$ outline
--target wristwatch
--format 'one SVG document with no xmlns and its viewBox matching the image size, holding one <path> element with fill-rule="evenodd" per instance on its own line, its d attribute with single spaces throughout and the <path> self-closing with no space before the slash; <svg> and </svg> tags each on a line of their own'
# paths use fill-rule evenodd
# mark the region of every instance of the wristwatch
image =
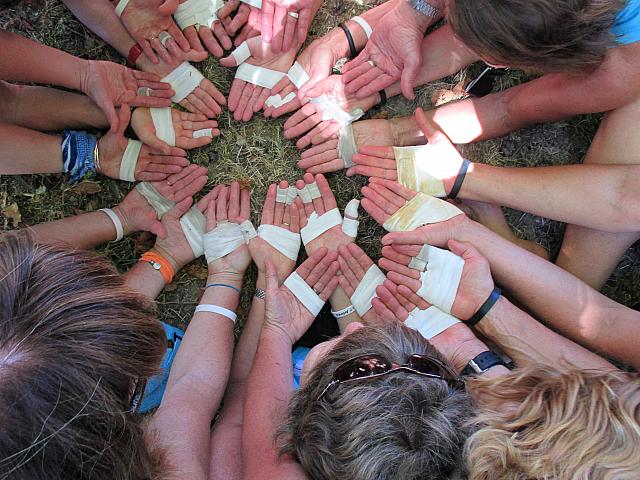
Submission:
<svg viewBox="0 0 640 480">
<path fill-rule="evenodd" d="M 473 376 L 481 374 L 485 372 L 492 367 L 498 365 L 502 365 L 506 367 L 506 365 L 499 355 L 492 351 L 489 350 L 481 353 L 469 361 L 467 365 L 460 374 L 463 376 Z"/>
<path fill-rule="evenodd" d="M 430 4 L 424 0 L 407 0 L 410 5 L 413 9 L 426 16 L 434 18 L 438 18 L 440 15 L 439 9 Z"/>
<path fill-rule="evenodd" d="M 264 290 L 262 289 L 257 288 L 255 292 L 255 297 L 256 297 L 260 299 L 265 300 L 266 294 Z"/>
</svg>

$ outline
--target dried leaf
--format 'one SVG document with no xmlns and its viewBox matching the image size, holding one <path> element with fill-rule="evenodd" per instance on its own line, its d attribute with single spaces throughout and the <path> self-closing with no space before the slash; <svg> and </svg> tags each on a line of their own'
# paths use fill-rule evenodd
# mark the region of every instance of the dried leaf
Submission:
<svg viewBox="0 0 640 480">
<path fill-rule="evenodd" d="M 13 228 L 18 228 L 19 224 L 22 220 L 21 212 L 16 202 L 14 202 L 7 206 L 2 209 L 2 214 L 5 219 L 5 226 L 7 222 L 9 220 L 13 221 L 12 222 Z"/>
<path fill-rule="evenodd" d="M 208 277 L 208 268 L 200 264 L 193 264 L 186 268 L 187 273 L 200 280 L 206 280 Z"/>
<path fill-rule="evenodd" d="M 68 189 L 72 192 L 79 195 L 86 194 L 93 194 L 101 192 L 102 188 L 99 182 L 93 181 L 83 181 Z"/>
</svg>

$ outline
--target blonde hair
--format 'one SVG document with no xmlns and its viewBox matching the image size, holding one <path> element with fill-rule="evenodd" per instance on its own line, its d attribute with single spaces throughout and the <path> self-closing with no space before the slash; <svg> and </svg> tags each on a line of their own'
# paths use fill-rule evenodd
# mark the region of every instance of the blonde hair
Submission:
<svg viewBox="0 0 640 480">
<path fill-rule="evenodd" d="M 471 480 L 489 479 L 494 480 L 554 479 L 559 480 L 604 479 L 638 479 L 640 470 L 640 379 L 639 375 L 616 371 L 583 371 L 574 369 L 562 371 L 541 365 L 519 370 L 498 379 L 478 379 L 468 385 L 471 395 L 484 401 L 477 419 L 482 428 L 470 437 L 465 449 Z"/>
</svg>

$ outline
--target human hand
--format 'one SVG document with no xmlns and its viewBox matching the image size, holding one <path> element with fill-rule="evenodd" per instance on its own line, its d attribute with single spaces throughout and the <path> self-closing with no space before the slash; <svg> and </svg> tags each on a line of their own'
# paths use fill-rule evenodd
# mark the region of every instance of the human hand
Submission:
<svg viewBox="0 0 640 480">
<path fill-rule="evenodd" d="M 262 211 L 261 225 L 274 225 L 288 230 L 295 233 L 299 233 L 300 227 L 299 212 L 302 207 L 300 199 L 296 198 L 293 204 L 285 204 L 281 202 L 276 202 L 276 195 L 277 185 L 281 188 L 288 188 L 289 184 L 285 181 L 281 181 L 279 185 L 271 184 L 268 189 Z M 275 267 L 279 281 L 284 281 L 295 268 L 295 262 L 280 252 L 263 239 L 257 236 L 249 242 L 249 250 L 254 261 L 258 269 L 260 275 L 264 275 L 266 271 L 266 262 L 270 261 Z"/>
<path fill-rule="evenodd" d="M 294 138 L 308 132 L 295 143 L 298 148 L 304 148 L 311 144 L 316 145 L 324 142 L 329 139 L 334 138 L 344 125 L 333 120 L 323 120 L 325 111 L 321 103 L 309 102 L 303 106 L 284 123 L 284 136 L 288 139 Z M 307 91 L 309 99 L 323 96 L 349 114 L 359 110 L 365 112 L 380 102 L 380 96 L 376 94 L 365 99 L 358 99 L 351 95 L 346 95 L 340 75 L 332 75 Z"/>
<path fill-rule="evenodd" d="M 292 345 L 299 340 L 313 322 L 315 318 L 290 290 L 285 286 L 280 284 L 276 268 L 271 261 L 267 260 L 265 264 L 266 270 L 266 299 L 264 328 L 272 329 L 279 334 L 290 340 Z M 296 269 L 297 274 L 316 292 L 323 301 L 327 301 L 335 289 L 338 283 L 337 273 L 338 269 L 337 252 L 328 252 L 326 248 L 320 248 Z"/>
<path fill-rule="evenodd" d="M 364 251 L 354 243 L 338 246 L 338 261 L 340 268 L 341 275 L 338 276 L 339 285 L 350 299 L 368 270 L 374 263 Z M 372 307 L 365 313 L 361 317 L 364 323 L 368 325 L 380 325 L 383 323 L 381 318 Z"/>
<path fill-rule="evenodd" d="M 413 90 L 416 78 L 422 62 L 422 42 L 426 29 L 434 19 L 417 12 L 404 0 L 397 0 L 393 8 L 382 17 L 373 30 L 372 34 L 363 51 L 353 60 L 343 67 L 344 80 L 347 85 L 346 93 L 355 93 L 358 98 L 364 98 L 388 87 L 400 79 L 402 92 L 405 97 L 411 100 L 415 98 Z"/>
<path fill-rule="evenodd" d="M 302 203 L 304 208 L 300 210 L 300 221 L 301 229 L 307 226 L 309 218 L 314 212 L 320 216 L 338 207 L 332 191 L 325 177 L 321 174 L 315 175 L 305 174 L 303 180 L 296 181 L 296 187 L 301 190 L 307 184 L 317 183 L 321 196 L 308 202 Z M 351 237 L 344 233 L 341 225 L 335 225 L 305 245 L 306 251 L 310 255 L 320 248 L 326 248 L 332 252 L 337 250 L 339 246 L 354 242 L 355 238 Z"/>
<path fill-rule="evenodd" d="M 157 237 L 155 245 L 152 249 L 169 261 L 175 273 L 176 272 L 195 259 L 193 251 L 184 233 L 179 219 L 191 208 L 193 201 L 192 197 L 187 197 L 177 203 L 166 213 L 162 217 L 161 222 L 164 226 L 167 233 L 165 237 Z"/>
<path fill-rule="evenodd" d="M 261 25 L 260 30 L 264 41 L 273 44 L 273 52 L 287 51 L 295 43 L 301 44 L 305 41 L 314 13 L 314 8 L 315 0 L 263 0 L 261 11 Z"/>
<path fill-rule="evenodd" d="M 230 16 L 222 20 L 226 30 L 230 36 L 234 36 L 233 43 L 235 47 L 240 45 L 247 40 L 260 35 L 261 10 L 242 2 L 232 20 Z"/>
<path fill-rule="evenodd" d="M 488 261 L 470 244 L 449 240 L 448 245 L 452 253 L 461 257 L 464 261 L 464 266 L 451 311 L 452 315 L 462 320 L 469 319 L 480 307 L 490 295 L 494 287 L 494 283 L 492 278 Z M 395 245 L 384 247 L 382 251 L 383 255 L 379 262 L 380 267 L 388 271 L 388 279 L 398 285 L 404 285 L 416 294 L 422 286 L 421 272 L 408 266 L 412 258 L 418 254 L 424 245 Z M 420 301 L 418 294 L 414 297 L 409 294 L 416 306 L 424 311 L 430 305 L 426 302 Z M 427 262 L 427 272 L 430 266 Z"/>
<path fill-rule="evenodd" d="M 233 112 L 235 121 L 247 121 L 251 119 L 254 113 L 259 111 L 263 107 L 266 100 L 271 94 L 271 88 L 265 88 L 235 77 L 229 95 L 229 110 Z M 258 67 L 280 72 L 286 74 L 293 63 L 299 44 L 285 53 L 276 52 L 272 49 L 272 45 L 262 41 L 260 37 L 253 37 L 246 41 L 251 55 L 244 63 Z M 220 59 L 220 64 L 227 67 L 233 67 L 238 66 L 237 59 L 232 55 Z"/>
<path fill-rule="evenodd" d="M 79 88 L 82 92 L 91 98 L 94 102 L 106 115 L 112 130 L 117 130 L 119 126 L 117 114 L 115 108 L 125 104 L 133 106 L 166 107 L 171 104 L 170 98 L 174 94 L 169 84 L 160 81 L 156 75 L 131 69 L 111 62 L 88 60 L 83 63 L 83 68 L 80 75 Z M 149 95 L 140 95 L 139 88 L 145 88 Z"/>
<path fill-rule="evenodd" d="M 163 144 L 161 150 L 143 144 L 138 155 L 134 176 L 137 181 L 158 181 L 166 179 L 170 175 L 179 173 L 189 164 L 184 150 Z M 131 114 L 128 105 L 123 105 L 119 110 L 119 128 L 115 131 L 111 130 L 98 140 L 99 170 L 96 164 L 97 172 L 115 179 L 120 179 L 120 168 L 124 153 L 128 145 L 128 139 L 123 136 L 128 125 Z"/>
<path fill-rule="evenodd" d="M 179 25 L 183 30 L 186 38 L 193 49 L 197 51 L 204 52 L 205 48 L 214 56 L 219 57 L 223 55 L 224 49 L 228 49 L 232 48 L 232 42 L 229 34 L 224 26 L 224 21 L 231 21 L 229 16 L 238 6 L 239 0 L 233 0 L 224 3 L 220 9 L 216 11 L 212 4 L 203 12 L 200 11 L 194 18 L 193 9 L 198 4 L 193 2 L 182 2 L 176 13 L 175 17 Z"/>
<path fill-rule="evenodd" d="M 173 127 L 175 134 L 175 147 L 186 149 L 191 149 L 207 145 L 212 142 L 212 137 L 216 137 L 220 135 L 220 131 L 217 127 L 218 123 L 212 120 L 208 120 L 204 115 L 184 112 L 170 108 Z M 169 145 L 164 141 L 157 137 L 156 127 L 152 118 L 151 111 L 145 108 L 138 108 L 133 113 L 131 123 L 132 128 L 140 140 L 146 144 L 157 149 L 166 149 Z M 197 132 L 205 134 L 197 138 L 193 135 Z M 211 136 L 201 131 L 211 129 Z"/>
<path fill-rule="evenodd" d="M 171 16 L 175 11 L 178 5 L 178 0 L 131 0 L 123 10 L 120 19 L 131 36 L 142 48 L 146 56 L 154 63 L 159 63 L 158 54 L 163 60 L 168 61 L 169 55 L 178 53 L 181 49 L 186 52 L 190 50 L 189 43 L 176 24 Z M 158 37 L 163 30 L 172 37 L 163 45 Z"/>
<path fill-rule="evenodd" d="M 238 182 L 234 180 L 229 187 L 223 185 L 219 186 L 217 194 L 208 198 L 206 202 L 205 212 L 207 221 L 206 231 L 211 232 L 219 225 L 229 222 L 239 224 L 250 218 L 250 207 L 249 190 L 241 189 Z M 228 275 L 234 277 L 243 277 L 245 272 L 252 260 L 247 245 L 243 243 L 232 252 L 208 264 L 209 275 Z"/>
</svg>

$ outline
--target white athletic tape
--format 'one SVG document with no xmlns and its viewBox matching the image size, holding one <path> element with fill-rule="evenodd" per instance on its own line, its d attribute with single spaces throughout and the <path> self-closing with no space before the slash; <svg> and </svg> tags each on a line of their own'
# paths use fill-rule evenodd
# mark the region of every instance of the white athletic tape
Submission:
<svg viewBox="0 0 640 480">
<path fill-rule="evenodd" d="M 342 224 L 342 231 L 348 236 L 355 239 L 357 236 L 359 223 L 358 218 L 359 214 L 358 210 L 360 201 L 356 199 L 351 199 L 348 203 L 344 210 L 344 218 Z"/>
<path fill-rule="evenodd" d="M 434 306 L 432 306 L 425 310 L 421 310 L 417 308 L 412 311 L 404 322 L 406 326 L 418 331 L 425 339 L 429 340 L 457 323 L 461 323 L 458 319 L 442 311 Z"/>
<path fill-rule="evenodd" d="M 240 225 L 240 229 L 242 233 L 245 243 L 249 243 L 249 241 L 257 236 L 257 233 L 251 221 L 249 220 L 244 220 Z"/>
<path fill-rule="evenodd" d="M 428 146 L 424 145 L 422 146 L 406 147 L 393 147 L 396 161 L 397 174 L 399 183 L 415 191 L 438 197 L 445 197 L 446 193 L 443 181 L 443 179 L 451 177 L 447 163 L 442 161 L 434 155 L 428 155 Z"/>
<path fill-rule="evenodd" d="M 326 121 L 330 120 L 335 122 L 344 127 L 345 126 L 359 119 L 364 115 L 364 111 L 359 108 L 354 109 L 351 113 L 347 112 L 334 102 L 324 95 L 319 96 L 321 97 L 311 98 L 309 102 L 316 106 L 316 111 L 322 113 L 322 121 Z"/>
<path fill-rule="evenodd" d="M 135 181 L 135 172 L 140 151 L 142 147 L 142 142 L 136 140 L 128 139 L 127 146 L 122 157 L 119 172 L 119 179 L 126 181 L 133 182 Z"/>
<path fill-rule="evenodd" d="M 278 94 L 268 97 L 264 104 L 268 107 L 277 108 L 287 104 L 296 98 L 295 92 L 291 92 L 283 98 Z"/>
<path fill-rule="evenodd" d="M 221 307 L 217 305 L 209 304 L 200 304 L 195 308 L 195 313 L 211 313 L 218 314 L 224 316 L 229 319 L 235 324 L 237 317 L 236 313 L 231 310 Z"/>
<path fill-rule="evenodd" d="M 287 198 L 285 203 L 288 205 L 292 204 L 295 200 L 298 195 L 298 191 L 296 187 L 292 186 L 291 185 L 288 189 L 288 191 Z"/>
<path fill-rule="evenodd" d="M 177 103 L 181 101 L 189 95 L 193 90 L 199 86 L 204 77 L 197 69 L 187 62 L 183 62 L 175 69 L 160 81 L 170 84 L 175 93 L 171 100 Z"/>
<path fill-rule="evenodd" d="M 325 303 L 311 287 L 295 271 L 285 280 L 284 284 L 315 318 L 318 314 Z"/>
<path fill-rule="evenodd" d="M 289 190 L 288 186 L 287 188 L 283 188 L 277 187 L 276 194 L 276 202 L 281 203 L 286 203 L 288 195 Z"/>
<path fill-rule="evenodd" d="M 236 62 L 238 66 L 244 63 L 247 59 L 251 57 L 250 49 L 246 41 L 244 41 L 235 49 L 231 52 L 231 56 L 233 57 Z"/>
<path fill-rule="evenodd" d="M 371 300 L 376 297 L 375 289 L 380 285 L 382 285 L 386 277 L 382 271 L 374 264 L 367 270 L 367 271 L 360 282 L 350 299 L 357 313 L 362 317 L 372 307 Z"/>
<path fill-rule="evenodd" d="M 120 241 L 124 235 L 124 231 L 122 223 L 120 219 L 116 213 L 111 209 L 107 208 L 99 209 L 99 210 L 105 213 L 109 218 L 113 224 L 116 230 L 116 237 L 115 241 Z"/>
<path fill-rule="evenodd" d="M 281 72 L 261 67 L 258 67 L 247 63 L 243 63 L 236 69 L 235 78 L 242 80 L 261 87 L 271 89 L 283 78 L 285 74 Z"/>
<path fill-rule="evenodd" d="M 338 145 L 337 147 L 339 156 L 344 162 L 344 167 L 348 168 L 354 165 L 352 159 L 353 155 L 359 151 L 355 139 L 352 124 L 348 124 L 340 129 L 338 133 Z"/>
<path fill-rule="evenodd" d="M 454 205 L 437 198 L 418 192 L 414 198 L 401 208 L 386 221 L 382 226 L 388 231 L 410 231 L 427 224 L 432 224 L 442 222 L 464 213 Z"/>
<path fill-rule="evenodd" d="M 203 214 L 194 206 L 186 213 L 181 217 L 180 221 L 183 232 L 196 258 L 200 257 L 204 252 L 203 239 L 206 227 L 206 220 Z M 169 210 L 175 206 L 175 202 L 171 201 L 160 194 L 150 183 L 144 182 L 139 182 L 136 186 L 136 190 L 142 195 L 155 210 L 160 220 Z"/>
<path fill-rule="evenodd" d="M 299 90 L 302 86 L 310 80 L 310 76 L 308 74 L 301 65 L 300 63 L 296 62 L 289 68 L 287 75 L 290 80 Z"/>
<path fill-rule="evenodd" d="M 264 240 L 274 248 L 291 260 L 296 261 L 298 256 L 301 241 L 300 234 L 293 232 L 281 227 L 272 225 L 264 224 L 257 229 L 258 236 Z"/>
<path fill-rule="evenodd" d="M 212 29 L 213 24 L 217 19 L 217 11 L 221 9 L 224 5 L 223 0 L 187 0 L 183 3 L 179 4 L 174 14 L 174 18 L 181 30 L 194 25 L 198 30 L 201 25 Z"/>
<path fill-rule="evenodd" d="M 176 142 L 176 136 L 172 118 L 172 110 L 169 106 L 164 108 L 151 108 L 149 109 L 154 127 L 156 137 L 171 146 L 175 146 Z"/>
<path fill-rule="evenodd" d="M 356 16 L 352 18 L 352 20 L 360 25 L 365 32 L 368 40 L 371 37 L 373 30 L 369 23 L 361 17 L 360 16 Z"/>
<path fill-rule="evenodd" d="M 311 195 L 306 185 L 301 189 L 297 189 L 297 193 L 300 198 L 302 199 L 303 203 L 307 203 L 311 202 Z"/>
<path fill-rule="evenodd" d="M 451 313 L 451 309 L 455 299 L 464 266 L 464 260 L 451 252 L 433 246 L 429 246 L 428 253 L 427 271 L 421 273 L 421 287 L 416 293 L 428 302 L 447 313 Z"/>
<path fill-rule="evenodd" d="M 309 217 L 306 225 L 300 232 L 303 243 L 306 245 L 318 237 L 331 228 L 337 225 L 342 225 L 342 217 L 338 209 L 334 208 L 320 216 L 314 211 Z"/>
<path fill-rule="evenodd" d="M 426 270 L 429 258 L 430 245 L 424 244 L 419 253 L 414 257 L 412 257 L 408 267 L 422 272 Z"/>
<path fill-rule="evenodd" d="M 207 129 L 202 129 L 194 131 L 192 135 L 194 139 L 204 137 L 208 137 L 213 138 L 213 129 L 211 128 L 205 128 Z"/>
<path fill-rule="evenodd" d="M 118 17 L 121 17 L 122 13 L 128 4 L 129 4 L 130 0 L 120 0 L 120 1 L 115 8 L 115 12 Z"/>
<path fill-rule="evenodd" d="M 219 224 L 211 231 L 204 233 L 204 250 L 207 263 L 210 263 L 229 254 L 245 243 L 243 234 L 239 224 L 228 222 Z"/>
<path fill-rule="evenodd" d="M 311 200 L 313 200 L 321 197 L 322 196 L 316 182 L 314 181 L 313 183 L 309 184 L 306 185 L 306 188 L 309 194 Z"/>
<path fill-rule="evenodd" d="M 241 0 L 242 3 L 245 3 L 258 9 L 261 9 L 262 5 L 262 0 Z"/>
</svg>

